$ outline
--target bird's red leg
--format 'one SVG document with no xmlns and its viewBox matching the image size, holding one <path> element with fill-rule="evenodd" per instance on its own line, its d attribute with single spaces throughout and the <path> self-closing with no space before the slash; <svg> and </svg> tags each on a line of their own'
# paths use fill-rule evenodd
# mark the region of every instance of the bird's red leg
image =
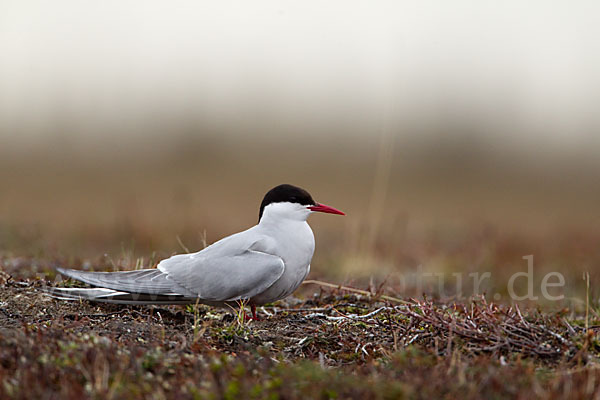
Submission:
<svg viewBox="0 0 600 400">
<path fill-rule="evenodd" d="M 253 320 L 259 320 L 256 313 L 256 306 L 253 304 L 251 304 L 251 308 L 252 316 L 247 315 L 244 310 L 244 318 L 246 321 Z"/>
</svg>

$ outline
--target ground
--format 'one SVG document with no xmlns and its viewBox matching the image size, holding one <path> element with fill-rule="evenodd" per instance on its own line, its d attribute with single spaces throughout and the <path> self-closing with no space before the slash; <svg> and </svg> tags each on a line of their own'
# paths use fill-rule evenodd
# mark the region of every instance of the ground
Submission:
<svg viewBox="0 0 600 400">
<path fill-rule="evenodd" d="M 45 148 L 38 154 L 0 153 L 0 398 L 80 399 L 85 398 L 270 398 L 293 399 L 318 398 L 463 398 L 600 398 L 597 339 L 600 290 L 600 233 L 597 220 L 600 191 L 595 164 L 579 170 L 560 163 L 536 164 L 533 170 L 507 159 L 478 155 L 462 165 L 463 153 L 434 156 L 397 146 L 387 190 L 375 184 L 378 141 L 349 150 L 332 141 L 309 148 L 283 140 L 284 147 L 271 147 L 263 142 L 253 145 L 249 142 L 172 141 L 177 148 L 158 147 L 151 153 L 114 144 L 104 159 L 97 151 L 56 153 Z M 345 211 L 347 216 L 314 216 L 309 220 L 317 242 L 309 278 L 330 282 L 334 287 L 305 284 L 285 301 L 259 308 L 260 321 L 242 321 L 234 311 L 201 306 L 133 307 L 52 300 L 41 292 L 44 285 L 74 284 L 55 280 L 55 267 L 103 271 L 155 267 L 159 261 L 174 254 L 196 250 L 256 223 L 260 201 L 266 190 L 285 181 L 307 188 L 315 199 Z M 526 272 L 530 254 L 535 262 L 531 282 L 521 276 L 516 282 L 515 292 L 522 297 L 532 282 L 535 300 L 514 303 L 507 286 L 512 276 Z M 564 275 L 565 287 L 551 287 L 551 296 L 565 296 L 563 301 L 550 301 L 541 291 L 545 276 L 556 271 Z M 490 274 L 476 290 L 472 276 Z M 362 289 L 362 293 L 337 289 L 336 284 Z M 413 278 L 429 276 L 418 286 Z M 441 288 L 437 276 L 446 277 Z"/>
<path fill-rule="evenodd" d="M 585 316 L 574 317 L 565 311 L 548 312 L 492 303 L 480 296 L 458 302 L 406 299 L 400 301 L 311 285 L 302 292 L 304 299 L 295 298 L 259 309 L 260 320 L 245 321 L 240 310 L 226 310 L 202 306 L 126 306 L 60 301 L 45 296 L 41 290 L 48 281 L 37 279 L 17 279 L 4 273 L 0 301 L 0 398 L 276 398 L 291 399 L 314 398 L 576 398 L 600 396 L 600 371 L 597 367 L 600 347 L 596 339 L 593 315 L 585 328 Z"/>
</svg>

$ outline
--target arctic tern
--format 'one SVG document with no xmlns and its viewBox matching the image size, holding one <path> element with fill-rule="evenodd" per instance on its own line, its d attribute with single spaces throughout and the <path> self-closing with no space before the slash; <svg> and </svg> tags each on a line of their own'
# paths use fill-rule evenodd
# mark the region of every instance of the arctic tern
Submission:
<svg viewBox="0 0 600 400">
<path fill-rule="evenodd" d="M 252 310 L 252 315 L 256 320 L 256 306 L 282 299 L 293 293 L 308 275 L 315 246 L 314 234 L 306 221 L 310 214 L 317 212 L 345 215 L 341 210 L 315 202 L 306 190 L 286 183 L 267 191 L 260 206 L 258 224 L 246 230 L 224 238 L 196 253 L 174 255 L 159 262 L 157 268 L 114 272 L 89 272 L 71 269 L 56 269 L 62 274 L 92 286 L 88 288 L 47 288 L 48 292 L 55 298 L 66 300 L 86 299 L 91 301 L 124 304 L 192 304 L 197 302 L 217 306 L 232 305 L 240 301 L 247 301 Z"/>
</svg>

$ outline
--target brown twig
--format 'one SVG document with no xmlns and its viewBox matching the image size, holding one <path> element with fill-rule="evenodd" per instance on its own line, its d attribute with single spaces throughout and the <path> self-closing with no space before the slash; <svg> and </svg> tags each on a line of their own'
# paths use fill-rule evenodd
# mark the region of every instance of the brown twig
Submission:
<svg viewBox="0 0 600 400">
<path fill-rule="evenodd" d="M 302 284 L 315 284 L 320 286 L 327 287 L 335 289 L 347 291 L 364 295 L 375 298 L 379 298 L 390 301 L 402 304 L 414 304 L 398 298 L 386 295 L 380 295 L 374 294 L 368 291 L 350 287 L 339 285 L 317 280 L 305 280 Z"/>
</svg>

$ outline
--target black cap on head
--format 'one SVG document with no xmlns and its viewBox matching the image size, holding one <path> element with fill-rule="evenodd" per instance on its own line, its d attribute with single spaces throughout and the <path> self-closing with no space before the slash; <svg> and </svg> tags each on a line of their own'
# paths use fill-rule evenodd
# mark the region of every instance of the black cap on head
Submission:
<svg viewBox="0 0 600 400">
<path fill-rule="evenodd" d="M 288 184 L 281 184 L 268 191 L 262 201 L 259 214 L 259 222 L 262 217 L 264 209 L 266 206 L 272 203 L 288 202 L 293 203 L 297 203 L 303 205 L 316 205 L 316 203 L 308 192 L 301 188 Z"/>
</svg>

